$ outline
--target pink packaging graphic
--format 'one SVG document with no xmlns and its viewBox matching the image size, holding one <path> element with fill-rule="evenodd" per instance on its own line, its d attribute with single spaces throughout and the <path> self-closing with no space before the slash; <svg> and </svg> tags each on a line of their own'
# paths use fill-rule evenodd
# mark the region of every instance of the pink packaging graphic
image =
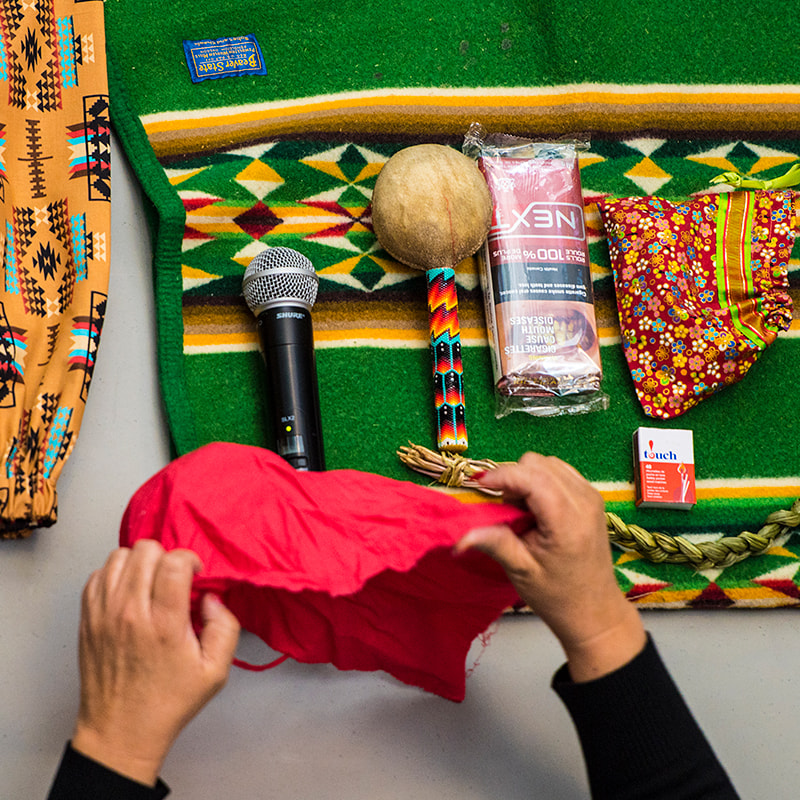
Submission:
<svg viewBox="0 0 800 800">
<path fill-rule="evenodd" d="M 479 162 L 493 196 L 493 221 L 482 256 L 487 322 L 493 346 L 496 385 L 501 394 L 522 396 L 561 395 L 598 390 L 602 372 L 593 299 L 593 291 L 577 155 L 573 152 L 570 158 L 555 157 L 521 158 L 484 155 Z"/>
<path fill-rule="evenodd" d="M 692 430 L 640 428 L 633 435 L 633 446 L 636 492 L 636 506 L 643 508 L 656 508 L 691 509 L 696 503 L 693 439 Z"/>
</svg>

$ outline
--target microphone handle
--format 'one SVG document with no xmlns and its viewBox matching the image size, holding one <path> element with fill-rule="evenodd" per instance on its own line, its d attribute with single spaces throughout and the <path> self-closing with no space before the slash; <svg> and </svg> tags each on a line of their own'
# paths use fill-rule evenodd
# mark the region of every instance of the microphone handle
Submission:
<svg viewBox="0 0 800 800">
<path fill-rule="evenodd" d="M 298 470 L 325 471 L 325 465 L 311 314 L 304 307 L 282 306 L 265 310 L 258 317 L 258 328 L 266 361 L 267 390 L 271 400 L 276 440 L 276 452 Z"/>
</svg>

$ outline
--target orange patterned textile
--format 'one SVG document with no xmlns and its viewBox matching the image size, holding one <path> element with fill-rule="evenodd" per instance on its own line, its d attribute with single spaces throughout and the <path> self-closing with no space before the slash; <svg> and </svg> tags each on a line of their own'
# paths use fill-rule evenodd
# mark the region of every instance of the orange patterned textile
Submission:
<svg viewBox="0 0 800 800">
<path fill-rule="evenodd" d="M 2 202 L 3 272 L 0 293 L 0 433 L 4 471 L 0 485 L 0 536 L 23 537 L 33 528 L 52 525 L 56 520 L 56 481 L 75 443 L 91 379 L 107 301 L 110 216 L 110 137 L 102 0 L 54 0 L 32 3 L 21 0 L 0 0 L 0 198 Z"/>
</svg>

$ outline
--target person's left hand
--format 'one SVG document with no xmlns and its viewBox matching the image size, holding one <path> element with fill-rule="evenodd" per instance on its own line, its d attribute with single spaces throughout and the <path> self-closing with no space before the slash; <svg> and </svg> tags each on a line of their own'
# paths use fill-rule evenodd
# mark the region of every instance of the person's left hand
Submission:
<svg viewBox="0 0 800 800">
<path fill-rule="evenodd" d="M 203 567 L 197 555 L 185 549 L 166 552 L 157 541 L 140 540 L 131 549 L 121 548 L 111 554 L 103 568 L 92 574 L 83 591 L 79 644 L 81 687 L 80 707 L 72 743 L 73 748 L 123 775 L 149 785 L 154 785 L 165 757 L 181 730 L 226 683 L 241 626 L 233 615 L 214 595 L 203 596 L 201 611 L 203 627 L 199 637 L 193 631 L 190 616 L 190 598 L 193 575 Z"/>
</svg>

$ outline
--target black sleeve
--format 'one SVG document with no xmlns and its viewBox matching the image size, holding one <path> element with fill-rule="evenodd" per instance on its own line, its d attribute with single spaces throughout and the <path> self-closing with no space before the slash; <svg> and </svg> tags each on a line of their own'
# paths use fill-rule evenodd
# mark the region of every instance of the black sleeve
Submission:
<svg viewBox="0 0 800 800">
<path fill-rule="evenodd" d="M 738 795 L 663 663 L 650 637 L 644 650 L 630 662 L 613 673 L 587 683 L 573 683 L 565 664 L 554 676 L 552 686 L 567 707 L 579 736 L 588 774 L 592 799 L 597 800 L 685 800 L 692 797 L 707 800 L 736 800 Z"/>
<path fill-rule="evenodd" d="M 125 777 L 74 750 L 68 743 L 47 800 L 163 800 L 169 792 L 168 788 L 160 779 L 155 787 L 150 787 Z"/>
</svg>

